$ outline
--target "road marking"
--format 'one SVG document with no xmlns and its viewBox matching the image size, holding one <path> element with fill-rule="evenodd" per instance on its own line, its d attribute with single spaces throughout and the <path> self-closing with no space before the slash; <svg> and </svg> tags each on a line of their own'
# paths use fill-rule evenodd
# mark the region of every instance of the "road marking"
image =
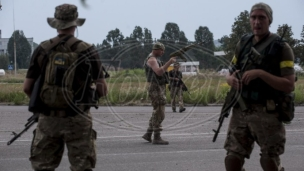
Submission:
<svg viewBox="0 0 304 171">
<path fill-rule="evenodd" d="M 214 135 L 215 134 L 212 132 L 207 133 L 187 133 L 171 134 L 167 134 L 165 133 L 161 135 L 168 136 L 180 139 L 181 138 L 185 138 L 185 136 L 189 136 L 187 138 L 190 136 L 194 138 L 198 137 L 200 138 L 205 137 L 209 137 Z M 139 135 L 132 135 L 114 136 L 98 136 L 97 139 L 106 140 L 127 138 L 138 138 L 142 136 L 142 134 L 137 134 Z M 303 134 L 304 132 L 304 130 L 286 130 L 286 132 L 298 133 Z M 19 140 L 14 141 L 16 142 L 30 142 L 33 140 L 31 139 L 21 139 Z M 219 133 L 219 135 L 226 135 L 226 132 L 222 132 L 224 133 Z M 5 141 L 1 140 L 0 143 L 7 143 L 6 139 Z M 288 136 L 292 135 L 293 134 L 288 134 Z M 133 139 L 136 140 L 138 139 Z"/>
</svg>

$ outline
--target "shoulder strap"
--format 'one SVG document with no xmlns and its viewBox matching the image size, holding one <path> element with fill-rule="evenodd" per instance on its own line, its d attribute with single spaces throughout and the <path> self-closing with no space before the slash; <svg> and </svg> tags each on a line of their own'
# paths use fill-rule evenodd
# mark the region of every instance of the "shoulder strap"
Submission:
<svg viewBox="0 0 304 171">
<path fill-rule="evenodd" d="M 59 37 L 57 36 L 53 38 L 48 41 L 46 41 L 42 43 L 41 42 L 41 46 L 45 51 L 47 53 L 56 46 L 63 40 L 65 39 L 67 40 L 73 36 L 69 35 L 67 36 Z"/>
<path fill-rule="evenodd" d="M 264 40 L 266 41 L 256 46 L 255 49 L 259 52 L 263 50 L 269 45 L 277 38 L 280 37 L 276 34 L 271 34 L 267 40 Z"/>
<path fill-rule="evenodd" d="M 82 41 L 74 37 L 70 37 L 72 38 L 69 38 L 67 42 L 65 43 L 67 47 L 72 47 L 75 43 L 79 42 L 83 42 Z"/>
<path fill-rule="evenodd" d="M 246 34 L 242 36 L 240 43 L 240 49 L 238 57 L 239 56 L 240 57 L 243 52 L 245 49 L 245 48 L 250 41 L 251 41 L 254 36 L 253 34 Z M 238 60 L 239 62 L 239 59 Z"/>
</svg>

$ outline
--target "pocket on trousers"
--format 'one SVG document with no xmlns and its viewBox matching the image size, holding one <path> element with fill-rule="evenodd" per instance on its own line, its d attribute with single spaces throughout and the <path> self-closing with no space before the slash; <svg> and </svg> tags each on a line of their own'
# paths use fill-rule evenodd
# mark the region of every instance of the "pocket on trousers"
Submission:
<svg viewBox="0 0 304 171">
<path fill-rule="evenodd" d="M 92 168 L 95 168 L 96 162 L 96 146 L 97 132 L 93 129 L 92 128 L 91 136 L 91 140 L 92 144 L 91 149 L 92 147 L 91 152 L 90 161 Z"/>
</svg>

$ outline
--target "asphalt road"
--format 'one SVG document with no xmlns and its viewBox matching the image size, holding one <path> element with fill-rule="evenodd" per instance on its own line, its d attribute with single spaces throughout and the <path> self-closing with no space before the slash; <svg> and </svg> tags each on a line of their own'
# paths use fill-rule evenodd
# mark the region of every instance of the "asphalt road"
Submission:
<svg viewBox="0 0 304 171">
<path fill-rule="evenodd" d="M 170 107 L 166 107 L 166 118 L 163 124 L 164 130 L 161 136 L 171 144 L 167 145 L 153 145 L 144 141 L 141 137 L 145 132 L 152 109 L 151 107 L 131 106 L 124 107 L 100 107 L 98 110 L 92 109 L 92 113 L 94 118 L 94 128 L 98 134 L 98 138 L 96 143 L 97 149 L 97 158 L 96 171 L 224 171 L 224 158 L 226 153 L 223 147 L 229 119 L 225 120 L 220 133 L 215 144 L 212 140 L 214 134 L 212 130 L 217 128 L 218 124 L 217 119 L 220 111 L 220 107 L 187 107 L 186 112 L 180 113 L 172 113 Z M 23 129 L 26 121 L 31 115 L 27 110 L 27 106 L 0 106 L 0 171 L 28 171 L 32 170 L 28 159 L 33 130 L 35 125 L 21 136 L 20 138 L 8 147 L 6 142 L 12 138 L 11 132 L 14 131 L 18 133 Z M 296 107 L 296 116 L 292 123 L 286 126 L 287 141 L 285 152 L 281 157 L 282 163 L 286 171 L 303 171 L 304 161 L 304 107 Z M 246 171 L 262 171 L 259 162 L 259 146 L 256 144 L 250 159 L 245 161 L 245 165 Z M 69 164 L 68 159 L 65 154 L 59 167 L 56 171 L 65 171 L 69 170 Z"/>
</svg>

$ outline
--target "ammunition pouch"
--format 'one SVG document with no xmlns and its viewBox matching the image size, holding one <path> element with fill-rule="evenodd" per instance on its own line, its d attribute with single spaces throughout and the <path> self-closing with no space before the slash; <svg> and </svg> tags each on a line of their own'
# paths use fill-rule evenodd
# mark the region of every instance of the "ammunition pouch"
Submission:
<svg viewBox="0 0 304 171">
<path fill-rule="evenodd" d="M 285 121 L 289 122 L 293 120 L 294 116 L 295 107 L 294 106 L 294 100 L 295 96 L 294 92 L 290 93 L 285 93 L 281 96 L 278 99 L 278 100 L 277 104 L 276 109 L 279 114 L 279 120 L 284 122 Z"/>
</svg>

